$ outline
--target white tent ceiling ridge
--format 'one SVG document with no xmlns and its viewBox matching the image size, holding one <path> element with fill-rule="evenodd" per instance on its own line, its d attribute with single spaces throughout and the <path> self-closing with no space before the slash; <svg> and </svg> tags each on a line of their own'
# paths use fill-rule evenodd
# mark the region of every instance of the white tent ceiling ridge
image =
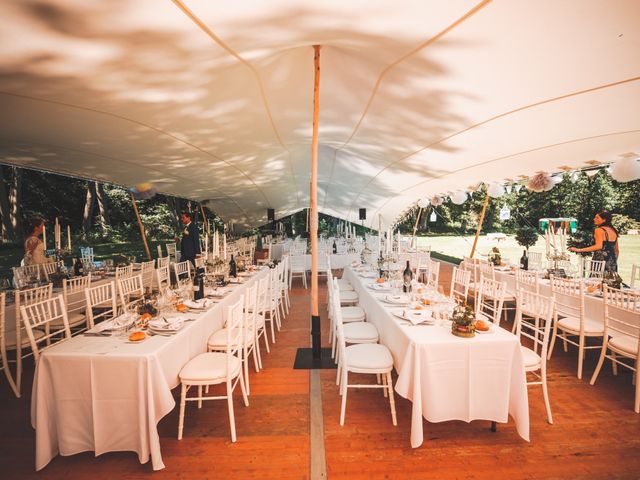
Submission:
<svg viewBox="0 0 640 480">
<path fill-rule="evenodd" d="M 483 8 L 489 4 L 493 0 L 483 0 L 436 34 L 432 36 L 399 57 L 389 64 L 380 72 L 378 76 L 363 110 L 349 137 L 339 146 L 335 149 L 332 164 L 331 171 L 328 182 L 330 186 L 333 176 L 337 153 L 346 147 L 355 136 L 363 122 L 365 117 L 369 111 L 375 97 L 384 78 L 388 72 L 405 60 L 421 51 L 431 45 L 468 19 L 477 13 Z M 329 191 L 330 187 L 325 191 L 323 201 L 324 207 Z"/>
<path fill-rule="evenodd" d="M 228 45 L 207 25 L 196 15 L 180 0 L 172 0 L 175 5 L 188 17 L 208 36 L 217 44 L 249 69 L 254 76 L 257 83 L 265 111 L 277 140 L 280 145 L 287 153 L 290 172 L 295 187 L 296 197 L 296 203 L 300 206 L 299 188 L 297 186 L 297 181 L 293 165 L 292 154 L 289 148 L 285 144 L 274 120 L 261 76 L 256 68 Z M 268 201 L 267 205 L 271 205 Z"/>
<path fill-rule="evenodd" d="M 375 179 L 388 169 L 424 151 L 472 130 L 508 116 L 547 104 L 568 99 L 574 97 L 634 82 L 640 80 L 640 76 L 625 79 L 565 94 L 551 98 L 539 101 L 497 114 L 439 139 L 396 160 L 392 161 L 376 173 L 360 191 L 351 205 L 348 212 L 347 218 L 356 207 L 357 202 L 360 197 L 361 192 L 367 189 Z M 520 152 L 510 155 L 483 162 L 482 165 L 503 159 L 510 158 L 526 152 Z M 423 184 L 428 183 L 434 179 L 428 179 L 404 190 L 402 192 Z M 460 170 L 449 172 L 436 178 L 440 178 L 468 169 L 465 168 Z M 600 136 L 604 136 L 613 135 L 626 132 L 616 132 Z M 546 145 L 533 150 L 540 150 L 550 146 Z M 556 145 L 577 141 L 575 139 L 568 142 L 562 142 Z M 380 209 L 390 201 L 388 199 Z M 595 138 L 599 136 L 595 136 L 590 138 Z"/>
<path fill-rule="evenodd" d="M 207 150 L 200 147 L 189 141 L 184 139 L 153 125 L 115 113 L 81 105 L 67 103 L 54 100 L 10 92 L 0 91 L 0 95 L 6 95 L 26 99 L 37 102 L 42 102 L 56 105 L 68 108 L 82 110 L 101 115 L 112 117 L 116 119 L 131 123 L 153 131 L 159 134 L 170 138 L 215 159 L 217 161 L 222 162 L 238 172 L 251 182 L 261 195 L 268 206 L 271 203 L 262 189 L 256 184 L 251 176 L 233 164 Z M 164 175 L 165 172 L 161 170 L 156 170 Z M 246 213 L 235 201 L 242 212 Z M 223 193 L 224 196 L 230 198 L 228 195 Z M 121 159 L 117 161 L 126 162 Z M 207 188 L 212 188 L 209 184 Z M 189 179 L 190 183 L 193 180 Z"/>
<path fill-rule="evenodd" d="M 523 151 L 477 163 L 442 175 L 433 177 L 406 188 L 398 192 L 397 197 L 417 187 L 420 187 L 446 177 L 446 176 L 481 167 L 505 160 L 515 158 L 522 155 L 556 147 L 589 140 L 619 135 L 636 134 L 640 134 L 640 129 L 638 130 L 606 133 L 604 134 L 570 140 L 554 144 L 537 147 L 529 150 Z M 551 171 L 540 170 L 526 174 L 517 175 L 522 180 L 527 179 L 531 174 L 538 173 L 548 173 L 553 175 L 564 173 L 565 169 L 559 166 L 554 169 L 547 169 Z M 593 164 L 594 160 L 585 159 L 584 162 L 589 166 L 583 167 L 576 167 L 571 169 L 578 171 L 586 171 L 601 168 L 600 162 L 596 165 Z M 427 194 L 426 197 L 439 196 L 446 196 L 446 193 L 433 191 Z M 393 196 L 380 206 L 374 215 L 378 214 L 386 205 L 394 199 Z M 485 182 L 481 182 L 477 185 L 480 185 Z M 417 200 L 411 203 L 415 203 L 419 200 Z M 403 211 L 400 216 L 404 213 Z"/>
</svg>

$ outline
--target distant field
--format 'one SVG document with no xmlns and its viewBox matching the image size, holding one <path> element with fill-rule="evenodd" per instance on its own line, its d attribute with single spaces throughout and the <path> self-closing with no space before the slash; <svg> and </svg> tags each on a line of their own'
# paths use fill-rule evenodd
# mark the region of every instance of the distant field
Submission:
<svg viewBox="0 0 640 480">
<path fill-rule="evenodd" d="M 428 237 L 418 237 L 418 246 L 430 245 L 433 251 L 441 252 L 447 255 L 459 258 L 469 255 L 473 244 L 474 236 L 430 236 Z M 619 240 L 620 256 L 618 262 L 620 275 L 626 283 L 630 282 L 632 263 L 640 264 L 640 235 L 622 235 Z M 507 236 L 507 240 L 498 242 L 481 235 L 476 248 L 479 255 L 486 255 L 495 245 L 499 248 L 503 257 L 514 263 L 519 260 L 524 249 L 518 245 L 513 236 Z M 541 236 L 536 245 L 529 250 L 544 252 L 544 240 Z"/>
</svg>

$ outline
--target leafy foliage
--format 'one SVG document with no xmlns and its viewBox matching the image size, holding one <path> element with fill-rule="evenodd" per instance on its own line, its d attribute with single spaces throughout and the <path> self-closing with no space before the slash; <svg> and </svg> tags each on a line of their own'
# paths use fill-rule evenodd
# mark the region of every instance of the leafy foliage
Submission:
<svg viewBox="0 0 640 480">
<path fill-rule="evenodd" d="M 537 230 L 529 226 L 523 226 L 517 230 L 516 236 L 515 238 L 518 244 L 524 247 L 528 250 L 528 248 L 535 245 L 538 239 L 538 234 Z"/>
</svg>

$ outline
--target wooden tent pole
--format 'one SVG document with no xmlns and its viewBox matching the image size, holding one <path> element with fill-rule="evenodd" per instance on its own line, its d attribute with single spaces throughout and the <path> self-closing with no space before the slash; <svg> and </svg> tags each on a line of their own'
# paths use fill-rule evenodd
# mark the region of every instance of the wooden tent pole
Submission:
<svg viewBox="0 0 640 480">
<path fill-rule="evenodd" d="M 144 227 L 142 223 L 141 219 L 133 193 L 130 194 L 132 203 L 137 220 L 141 235 L 144 245 L 148 260 L 153 260 L 148 246 Z"/>
<path fill-rule="evenodd" d="M 478 239 L 480 234 L 484 219 L 486 210 L 489 200 L 489 195 L 487 192 L 485 198 L 480 216 L 476 233 L 474 241 L 470 255 L 470 258 L 473 258 L 475 252 Z"/>
<path fill-rule="evenodd" d="M 417 248 L 416 237 L 416 233 L 423 209 L 419 207 L 418 215 L 417 216 L 413 231 L 413 235 L 412 242 L 411 246 Z"/>
<path fill-rule="evenodd" d="M 205 214 L 204 208 L 202 204 L 200 204 L 201 213 L 203 218 L 203 231 L 206 232 L 208 231 L 207 224 L 208 226 L 208 221 Z"/>
<path fill-rule="evenodd" d="M 320 45 L 314 45 L 314 79 L 313 112 L 312 149 L 311 182 L 310 189 L 310 210 L 309 219 L 311 246 L 311 304 L 312 326 L 312 354 L 314 359 L 321 359 L 321 348 L 320 323 L 318 299 L 318 240 L 317 236 L 318 230 L 317 185 L 318 163 L 319 96 L 320 80 Z"/>
</svg>

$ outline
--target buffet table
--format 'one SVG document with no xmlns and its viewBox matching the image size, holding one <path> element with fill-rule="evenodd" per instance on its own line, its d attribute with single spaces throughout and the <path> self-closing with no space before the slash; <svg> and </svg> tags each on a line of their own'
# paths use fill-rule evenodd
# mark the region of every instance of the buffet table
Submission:
<svg viewBox="0 0 640 480">
<path fill-rule="evenodd" d="M 348 266 L 343 275 L 358 293 L 360 306 L 365 310 L 367 322 L 373 323 L 378 329 L 381 343 L 390 349 L 398 376 L 395 387 L 397 393 L 412 402 L 411 447 L 420 447 L 424 439 L 422 417 L 431 422 L 455 420 L 471 421 L 480 419 L 506 423 L 509 416 L 513 417 L 519 436 L 529 441 L 529 417 L 526 378 L 519 338 L 496 326 L 490 334 L 479 334 L 470 339 L 456 337 L 451 334 L 449 321 L 445 325 L 423 326 L 411 326 L 393 316 L 387 304 L 383 304 L 376 293 L 366 286 L 374 280 L 362 278 Z"/>
<path fill-rule="evenodd" d="M 163 469 L 157 423 L 176 406 L 170 389 L 179 385 L 178 374 L 183 366 L 195 356 L 206 351 L 207 338 L 223 326 L 228 306 L 236 302 L 244 292 L 247 286 L 268 274 L 269 269 L 265 268 L 247 279 L 244 283 L 232 286 L 232 291 L 206 312 L 182 314 L 189 320 L 174 336 L 152 336 L 139 343 L 129 343 L 126 336 L 97 337 L 87 336 L 76 336 L 45 351 L 39 359 L 34 378 L 31 410 L 32 425 L 36 430 L 36 471 L 44 468 L 57 454 L 71 455 L 85 451 L 95 451 L 96 455 L 112 451 L 136 451 L 141 463 L 145 463 L 151 458 L 153 470 Z"/>
</svg>

